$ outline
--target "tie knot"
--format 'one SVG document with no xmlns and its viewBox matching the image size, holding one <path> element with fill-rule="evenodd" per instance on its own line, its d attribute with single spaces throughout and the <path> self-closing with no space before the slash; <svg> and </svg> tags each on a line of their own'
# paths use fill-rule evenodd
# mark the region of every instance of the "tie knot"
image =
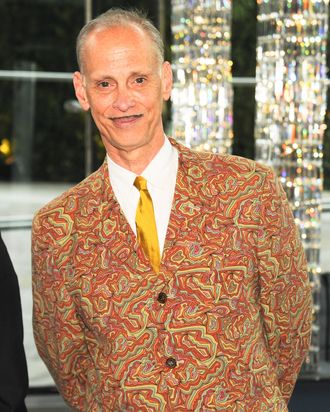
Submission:
<svg viewBox="0 0 330 412">
<path fill-rule="evenodd" d="M 135 178 L 134 185 L 139 191 L 142 190 L 147 190 L 147 182 L 145 178 L 141 176 L 138 176 Z"/>
</svg>

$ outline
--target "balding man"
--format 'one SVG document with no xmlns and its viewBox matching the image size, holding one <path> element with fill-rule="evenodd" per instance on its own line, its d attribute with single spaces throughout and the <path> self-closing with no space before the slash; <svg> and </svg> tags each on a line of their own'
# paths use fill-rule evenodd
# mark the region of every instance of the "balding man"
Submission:
<svg viewBox="0 0 330 412">
<path fill-rule="evenodd" d="M 304 255 L 287 199 L 272 170 L 250 160 L 232 156 L 193 152 L 165 136 L 162 121 L 162 103 L 170 98 L 172 79 L 170 63 L 164 60 L 162 43 L 159 33 L 147 19 L 135 12 L 112 9 L 85 25 L 78 37 L 77 53 L 80 70 L 73 75 L 76 95 L 84 110 L 90 110 L 107 152 L 105 161 L 99 170 L 40 210 L 33 221 L 33 244 L 34 326 L 37 346 L 60 391 L 71 407 L 86 411 L 285 411 L 300 368 L 309 347 L 311 320 L 311 294 Z"/>
</svg>

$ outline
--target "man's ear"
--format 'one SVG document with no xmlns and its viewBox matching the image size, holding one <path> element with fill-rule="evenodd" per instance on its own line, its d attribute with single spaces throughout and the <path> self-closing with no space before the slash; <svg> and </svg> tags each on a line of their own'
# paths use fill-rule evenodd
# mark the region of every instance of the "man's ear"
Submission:
<svg viewBox="0 0 330 412">
<path fill-rule="evenodd" d="M 163 75 L 163 99 L 167 101 L 170 98 L 172 89 L 173 79 L 172 71 L 170 63 L 166 60 L 163 64 L 162 77 Z"/>
<path fill-rule="evenodd" d="M 87 111 L 90 107 L 87 96 L 84 84 L 84 80 L 82 75 L 80 72 L 76 71 L 73 75 L 73 83 L 75 91 L 76 96 L 83 110 Z"/>
</svg>

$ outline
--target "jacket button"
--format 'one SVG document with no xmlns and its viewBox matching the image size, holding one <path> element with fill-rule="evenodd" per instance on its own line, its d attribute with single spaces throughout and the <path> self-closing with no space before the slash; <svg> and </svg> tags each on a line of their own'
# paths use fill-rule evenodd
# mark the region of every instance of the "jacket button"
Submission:
<svg viewBox="0 0 330 412">
<path fill-rule="evenodd" d="M 176 361 L 173 357 L 169 357 L 166 361 L 166 366 L 170 368 L 175 368 L 177 366 L 177 362 Z"/>
<path fill-rule="evenodd" d="M 159 302 L 163 304 L 166 303 L 167 299 L 167 297 L 166 293 L 162 292 L 160 292 L 157 299 L 158 301 Z"/>
</svg>

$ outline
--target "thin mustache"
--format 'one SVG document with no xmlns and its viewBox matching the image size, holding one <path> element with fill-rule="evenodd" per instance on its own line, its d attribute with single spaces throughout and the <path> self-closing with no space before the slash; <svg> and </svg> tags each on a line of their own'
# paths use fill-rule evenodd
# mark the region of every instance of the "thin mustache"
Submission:
<svg viewBox="0 0 330 412">
<path fill-rule="evenodd" d="M 143 116 L 142 114 L 139 114 L 135 115 L 129 115 L 117 117 L 110 117 L 111 120 L 120 120 L 132 118 L 138 118 Z"/>
</svg>

